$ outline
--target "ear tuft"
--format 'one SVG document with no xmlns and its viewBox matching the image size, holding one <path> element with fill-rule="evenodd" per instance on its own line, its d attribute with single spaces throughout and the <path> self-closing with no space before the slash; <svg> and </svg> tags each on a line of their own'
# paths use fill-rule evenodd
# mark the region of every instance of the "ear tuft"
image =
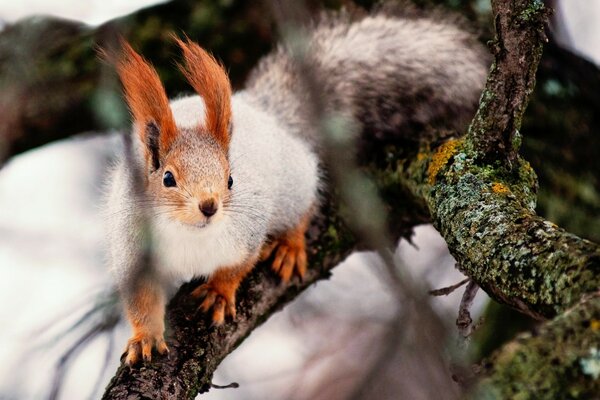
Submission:
<svg viewBox="0 0 600 400">
<path fill-rule="evenodd" d="M 231 86 L 226 72 L 220 63 L 206 51 L 186 37 L 184 41 L 174 36 L 174 39 L 182 50 L 185 63 L 179 66 L 182 72 L 195 90 L 204 100 L 206 107 L 206 128 L 224 148 L 228 149 L 230 137 L 229 130 L 231 119 Z"/>
<path fill-rule="evenodd" d="M 146 159 L 156 170 L 158 165 L 158 151 L 167 152 L 176 136 L 177 130 L 165 91 L 156 70 L 123 39 L 121 39 L 121 49 L 115 61 L 117 71 L 124 88 L 125 97 L 131 112 L 142 142 L 146 144 Z"/>
</svg>

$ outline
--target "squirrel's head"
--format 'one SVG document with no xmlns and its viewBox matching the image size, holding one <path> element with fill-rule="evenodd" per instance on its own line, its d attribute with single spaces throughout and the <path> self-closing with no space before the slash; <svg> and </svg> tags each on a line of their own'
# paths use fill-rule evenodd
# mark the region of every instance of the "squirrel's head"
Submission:
<svg viewBox="0 0 600 400">
<path fill-rule="evenodd" d="M 231 86 L 225 70 L 214 58 L 199 46 L 188 39 L 184 41 L 174 38 L 183 51 L 184 64 L 178 66 L 197 93 L 203 98 L 204 108 L 199 106 L 197 112 L 205 114 L 194 120 L 202 121 L 192 125 L 177 126 L 164 89 L 154 68 L 132 49 L 128 43 L 122 40 L 121 53 L 116 65 L 124 90 L 126 99 L 133 117 L 135 130 L 142 146 L 145 163 L 144 175 L 147 194 L 151 197 L 152 204 L 158 208 L 158 213 L 167 215 L 187 225 L 202 227 L 222 217 L 224 207 L 228 203 L 233 183 L 228 157 L 231 127 Z"/>
</svg>

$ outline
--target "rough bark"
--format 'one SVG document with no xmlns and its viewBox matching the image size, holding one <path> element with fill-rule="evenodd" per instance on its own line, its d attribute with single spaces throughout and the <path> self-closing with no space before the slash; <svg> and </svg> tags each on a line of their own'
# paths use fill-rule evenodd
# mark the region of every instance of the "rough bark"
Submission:
<svg viewBox="0 0 600 400">
<path fill-rule="evenodd" d="M 523 113 L 535 81 L 533 77 L 540 59 L 543 23 L 546 14 L 540 2 L 512 1 L 503 3 L 503 9 L 493 2 L 496 15 L 495 60 L 476 116 L 465 139 L 446 142 L 433 151 L 425 149 L 413 160 L 403 166 L 405 181 L 415 195 L 425 199 L 435 225 L 445 238 L 462 271 L 473 279 L 495 299 L 537 318 L 556 317 L 532 336 L 527 334 L 503 347 L 485 366 L 483 379 L 477 387 L 474 397 L 495 399 L 516 398 L 529 399 L 592 398 L 600 393 L 600 357 L 598 350 L 600 335 L 600 304 L 598 296 L 600 285 L 600 246 L 578 237 L 535 215 L 536 177 L 528 163 L 516 155 L 520 142 L 518 134 Z M 504 23 L 525 17 L 528 22 L 511 26 Z M 515 41 L 503 47 L 507 37 L 512 37 Z"/>
<path fill-rule="evenodd" d="M 492 6 L 496 35 L 490 46 L 495 59 L 488 76 L 487 84 L 480 101 L 480 105 L 469 131 L 469 140 L 473 145 L 476 155 L 488 164 L 498 161 L 509 167 L 516 158 L 521 141 L 518 131 L 521 125 L 522 116 L 535 86 L 535 76 L 542 52 L 543 42 L 547 40 L 544 31 L 547 18 L 547 12 L 542 1 L 504 1 L 502 2 L 492 2 Z"/>
<path fill-rule="evenodd" d="M 462 272 L 472 278 L 493 298 L 537 318 L 551 318 L 574 304 L 585 294 L 600 288 L 600 246 L 569 233 L 535 214 L 535 195 L 532 189 L 536 186 L 534 173 L 526 162 L 517 158 L 512 172 L 476 164 L 465 140 L 452 140 L 431 151 L 422 151 L 415 160 L 403 167 L 406 185 L 412 188 L 414 194 L 425 199 L 435 225 L 445 239 Z"/>
</svg>

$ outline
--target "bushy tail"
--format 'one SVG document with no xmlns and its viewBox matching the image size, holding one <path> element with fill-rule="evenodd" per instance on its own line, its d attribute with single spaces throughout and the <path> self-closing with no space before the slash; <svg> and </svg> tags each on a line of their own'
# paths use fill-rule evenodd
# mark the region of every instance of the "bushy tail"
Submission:
<svg viewBox="0 0 600 400">
<path fill-rule="evenodd" d="M 326 16 L 314 24 L 307 39 L 311 65 L 318 75 L 323 92 L 327 94 L 326 109 L 351 115 L 365 133 L 382 139 L 392 137 L 420 134 L 429 127 L 462 130 L 472 117 L 485 81 L 489 59 L 488 53 L 470 32 L 454 19 L 440 16 L 439 12 L 419 15 L 413 11 L 405 14 L 380 11 L 355 19 L 344 12 Z M 313 132 L 307 119 L 305 105 L 311 100 L 307 95 L 298 71 L 285 48 L 281 46 L 262 60 L 251 76 L 247 88 L 249 96 L 293 131 L 314 141 Z"/>
</svg>

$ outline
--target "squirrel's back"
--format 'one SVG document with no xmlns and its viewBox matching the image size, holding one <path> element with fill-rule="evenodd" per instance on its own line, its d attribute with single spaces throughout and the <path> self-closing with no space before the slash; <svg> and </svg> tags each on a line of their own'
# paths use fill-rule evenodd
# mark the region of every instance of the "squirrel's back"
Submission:
<svg viewBox="0 0 600 400">
<path fill-rule="evenodd" d="M 486 77 L 489 57 L 486 50 L 468 30 L 462 28 L 463 23 L 451 17 L 442 17 L 439 12 L 419 15 L 413 8 L 401 15 L 380 11 L 357 18 L 344 13 L 327 14 L 306 31 L 307 61 L 314 70 L 325 97 L 327 111 L 349 113 L 362 130 L 379 137 L 384 137 L 413 134 L 426 127 L 462 129 L 472 117 Z M 298 134 L 310 137 L 311 127 L 306 115 L 305 104 L 309 101 L 298 71 L 285 47 L 281 46 L 262 60 L 251 76 L 247 88 L 260 104 Z"/>
</svg>

